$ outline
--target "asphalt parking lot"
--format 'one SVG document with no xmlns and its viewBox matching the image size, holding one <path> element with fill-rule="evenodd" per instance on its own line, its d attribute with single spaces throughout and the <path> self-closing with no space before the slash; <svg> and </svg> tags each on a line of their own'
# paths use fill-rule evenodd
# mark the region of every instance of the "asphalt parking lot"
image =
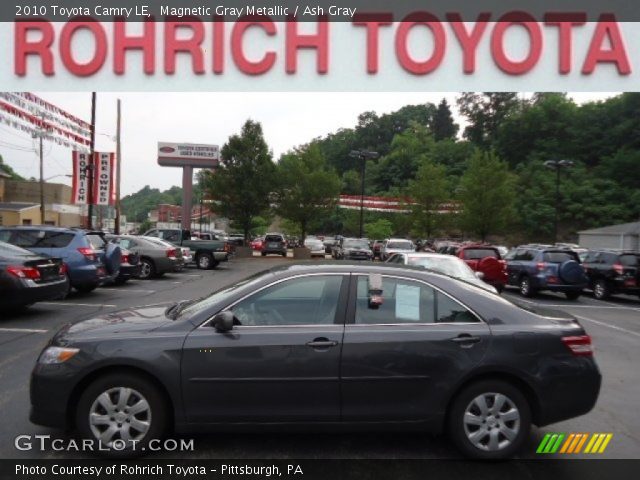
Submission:
<svg viewBox="0 0 640 480">
<path fill-rule="evenodd" d="M 55 437 L 65 437 L 65 433 L 30 424 L 28 418 L 29 408 L 28 383 L 30 372 L 43 346 L 59 327 L 68 322 L 77 322 L 93 316 L 128 307 L 167 303 L 203 295 L 222 286 L 236 281 L 252 273 L 289 260 L 276 257 L 231 260 L 212 271 L 203 271 L 189 268 L 182 272 L 168 275 L 161 279 L 146 281 L 132 281 L 123 286 L 102 288 L 86 295 L 74 294 L 64 301 L 38 303 L 23 313 L 10 315 L 0 311 L 0 454 L 0 458 L 78 458 L 78 453 L 19 451 L 14 446 L 14 438 L 19 435 L 49 434 Z M 603 374 L 603 384 L 598 404 L 588 415 L 540 429 L 535 429 L 522 457 L 536 457 L 535 450 L 541 438 L 548 432 L 579 433 L 613 433 L 613 438 L 603 456 L 607 458 L 637 458 L 640 454 L 640 417 L 636 414 L 640 394 L 640 299 L 632 297 L 619 296 L 607 301 L 597 301 L 586 294 L 574 303 L 559 295 L 544 294 L 526 301 L 570 312 L 578 318 L 594 341 L 597 359 Z M 456 458 L 458 454 L 445 438 L 403 433 L 357 434 L 221 434 L 195 437 L 195 451 L 179 453 L 180 458 Z M 508 291 L 503 295 L 525 302 L 515 291 Z M 159 457 L 176 458 L 175 453 L 155 453 Z"/>
</svg>

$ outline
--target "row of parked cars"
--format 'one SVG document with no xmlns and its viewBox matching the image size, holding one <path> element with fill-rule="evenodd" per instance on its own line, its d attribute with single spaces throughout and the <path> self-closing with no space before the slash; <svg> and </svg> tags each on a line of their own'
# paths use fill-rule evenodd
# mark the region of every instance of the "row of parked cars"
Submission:
<svg viewBox="0 0 640 480">
<path fill-rule="evenodd" d="M 112 235 L 99 231 L 49 226 L 16 226 L 12 227 L 0 227 L 0 307 L 8 309 L 23 308 L 39 301 L 64 298 L 74 289 L 83 293 L 88 293 L 105 284 L 122 285 L 132 278 L 148 279 L 160 277 L 166 273 L 179 271 L 193 261 L 199 269 L 213 268 L 221 261 L 227 260 L 231 252 L 229 243 L 217 240 L 192 240 L 189 232 L 178 229 L 150 230 L 141 236 L 127 235 Z"/>
</svg>

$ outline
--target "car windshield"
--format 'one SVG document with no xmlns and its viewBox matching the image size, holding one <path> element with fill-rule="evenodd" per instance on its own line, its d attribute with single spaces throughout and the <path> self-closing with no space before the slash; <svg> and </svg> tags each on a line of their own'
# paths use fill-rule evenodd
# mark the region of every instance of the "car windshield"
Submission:
<svg viewBox="0 0 640 480">
<path fill-rule="evenodd" d="M 407 241 L 408 242 L 390 242 L 386 245 L 388 249 L 409 250 L 413 250 L 413 245 L 412 243 Z"/>
<path fill-rule="evenodd" d="M 440 257 L 431 256 L 427 257 L 421 256 L 409 256 L 407 261 L 408 265 L 419 266 L 454 277 L 468 281 L 477 282 L 477 278 L 472 270 L 461 260 L 455 257 L 444 256 Z"/>
<path fill-rule="evenodd" d="M 347 248 L 355 248 L 368 249 L 369 247 L 368 242 L 364 240 L 349 240 L 344 242 L 344 247 Z"/>
<path fill-rule="evenodd" d="M 189 301 L 182 304 L 179 312 L 173 312 L 173 318 L 176 319 L 182 317 L 190 317 L 208 309 L 215 304 L 227 298 L 243 287 L 252 284 L 257 284 L 267 275 L 271 274 L 269 270 L 259 272 L 239 282 L 229 286 L 224 287 L 214 292 L 207 296 Z"/>
</svg>

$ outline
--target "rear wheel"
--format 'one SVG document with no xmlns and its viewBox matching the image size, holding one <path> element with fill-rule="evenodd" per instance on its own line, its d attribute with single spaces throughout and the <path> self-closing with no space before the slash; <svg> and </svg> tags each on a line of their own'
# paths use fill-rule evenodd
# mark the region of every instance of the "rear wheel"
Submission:
<svg viewBox="0 0 640 480">
<path fill-rule="evenodd" d="M 522 296 L 526 297 L 530 297 L 534 296 L 535 292 L 532 286 L 531 285 L 531 281 L 528 276 L 524 276 L 520 279 L 519 288 L 520 292 Z"/>
<path fill-rule="evenodd" d="M 76 413 L 76 424 L 82 437 L 98 441 L 104 449 L 109 448 L 108 455 L 122 457 L 131 456 L 134 452 L 133 447 L 139 451 L 145 447 L 151 439 L 161 439 L 166 430 L 166 419 L 169 413 L 162 394 L 155 385 L 144 378 L 133 375 L 120 373 L 103 376 L 90 384 L 82 394 L 78 403 Z"/>
<path fill-rule="evenodd" d="M 197 268 L 207 270 L 213 268 L 213 258 L 210 254 L 206 253 L 202 253 L 197 255 L 196 260 Z"/>
<path fill-rule="evenodd" d="M 598 279 L 595 283 L 593 289 L 594 297 L 599 300 L 606 300 L 611 294 L 610 289 L 607 283 L 604 279 Z"/>
<path fill-rule="evenodd" d="M 565 292 L 565 296 L 570 300 L 576 300 L 580 297 L 581 293 L 582 292 Z"/>
<path fill-rule="evenodd" d="M 454 400 L 449 411 L 448 426 L 451 439 L 465 456 L 478 459 L 504 459 L 510 457 L 519 450 L 529 434 L 531 425 L 530 408 L 522 392 L 507 382 L 496 380 L 483 380 L 466 387 Z"/>
<path fill-rule="evenodd" d="M 501 284 L 496 284 L 495 287 L 498 293 L 501 294 L 504 290 L 505 286 Z"/>
<path fill-rule="evenodd" d="M 155 265 L 152 260 L 145 258 L 140 261 L 140 265 L 139 278 L 145 280 L 152 278 L 156 273 Z"/>
<path fill-rule="evenodd" d="M 261 252 L 261 256 L 264 257 L 267 255 L 266 252 Z"/>
</svg>

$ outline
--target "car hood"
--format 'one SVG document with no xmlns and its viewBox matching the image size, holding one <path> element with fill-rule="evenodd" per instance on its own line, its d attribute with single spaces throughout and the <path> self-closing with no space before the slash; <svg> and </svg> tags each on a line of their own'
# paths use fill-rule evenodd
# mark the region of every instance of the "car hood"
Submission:
<svg viewBox="0 0 640 480">
<path fill-rule="evenodd" d="M 148 307 L 128 309 L 88 319 L 77 323 L 64 326 L 55 336 L 53 342 L 57 344 L 62 344 L 81 338 L 111 338 L 130 335 L 138 335 L 148 333 L 163 325 L 174 322 L 165 316 L 166 304 Z"/>
</svg>

